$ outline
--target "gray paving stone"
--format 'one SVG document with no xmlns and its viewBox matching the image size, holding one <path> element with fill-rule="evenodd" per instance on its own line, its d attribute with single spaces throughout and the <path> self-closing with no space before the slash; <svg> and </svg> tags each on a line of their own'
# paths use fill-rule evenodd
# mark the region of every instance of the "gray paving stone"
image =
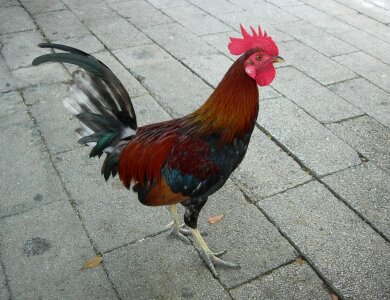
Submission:
<svg viewBox="0 0 390 300">
<path fill-rule="evenodd" d="M 364 155 L 382 169 L 390 173 L 390 129 L 379 123 L 374 119 L 367 116 L 357 118 L 345 121 L 340 123 L 328 124 L 327 127 L 342 139 L 344 140 L 355 149 Z"/>
<path fill-rule="evenodd" d="M 231 31 L 232 28 L 219 21 L 219 20 L 203 11 L 195 6 L 191 5 L 189 6 L 184 6 L 172 8 L 167 8 L 163 10 L 165 13 L 188 29 L 194 33 L 198 35 L 212 34 L 215 33 Z"/>
<path fill-rule="evenodd" d="M 388 92 L 390 92 L 390 82 L 389 78 L 390 74 L 390 66 L 385 64 L 369 55 L 362 52 L 356 52 L 354 53 L 338 56 L 334 58 L 336 61 L 352 70 L 382 88 Z"/>
<path fill-rule="evenodd" d="M 329 57 L 343 54 L 352 52 L 357 50 L 356 48 L 346 43 L 330 34 L 322 29 L 304 21 L 299 21 L 295 22 L 279 24 L 278 23 L 277 27 L 293 37 L 314 49 Z"/>
<path fill-rule="evenodd" d="M 104 252 L 121 246 L 128 243 L 137 241 L 147 236 L 161 232 L 171 220 L 169 213 L 165 208 L 159 207 L 148 207 L 140 204 L 135 193 L 124 188 L 117 177 L 105 183 L 104 179 L 101 175 L 100 170 L 103 160 L 89 159 L 90 148 L 82 147 L 56 156 L 56 164 L 68 190 L 78 209 L 88 232 L 91 238 L 96 245 L 99 251 Z"/>
<path fill-rule="evenodd" d="M 94 35 L 90 34 L 88 34 L 88 35 L 80 37 L 76 37 L 72 38 L 53 41 L 53 43 L 63 44 L 64 45 L 70 46 L 81 50 L 88 53 L 94 53 L 99 52 L 105 50 L 104 46 L 103 45 Z M 47 50 L 44 51 L 47 53 Z"/>
<path fill-rule="evenodd" d="M 79 121 L 68 112 L 63 105 L 63 100 L 70 95 L 65 84 L 55 84 L 53 85 L 49 85 L 33 87 L 27 89 L 23 91 L 23 96 L 27 103 L 32 103 L 30 110 L 45 139 L 49 151 L 53 154 L 69 150 L 80 146 L 77 142 L 77 138 L 74 131 L 79 125 Z"/>
<path fill-rule="evenodd" d="M 231 60 L 222 54 L 212 54 L 210 55 L 198 56 L 188 57 L 183 60 L 184 64 L 186 65 L 207 82 L 213 86 L 213 88 L 217 86 L 232 64 Z"/>
<path fill-rule="evenodd" d="M 67 39 L 67 38 L 84 36 L 89 33 L 85 26 L 68 10 L 60 10 L 62 11 L 57 11 L 39 14 L 35 15 L 35 19 L 41 29 L 47 38 L 52 41 L 55 40 Z"/>
<path fill-rule="evenodd" d="M 133 1 L 127 2 L 114 3 L 110 5 L 122 16 L 128 18 L 134 24 L 139 28 L 144 28 L 173 22 L 173 20 L 151 5 L 144 1 Z"/>
<path fill-rule="evenodd" d="M 32 60 L 39 55 L 46 54 L 48 50 L 42 49 L 37 47 L 38 44 L 45 41 L 43 36 L 37 31 L 28 31 L 24 32 L 20 32 L 11 34 L 0 35 L 0 43 L 3 45 L 1 50 L 8 65 L 11 69 L 15 69 L 21 67 L 31 66 Z"/>
<path fill-rule="evenodd" d="M 22 88 L 32 85 L 39 84 L 47 84 L 63 82 L 70 80 L 70 77 L 64 68 L 60 64 L 54 63 L 49 63 L 47 64 L 42 64 L 42 65 L 25 68 L 20 68 L 12 71 L 12 75 L 14 80 L 15 87 Z"/>
<path fill-rule="evenodd" d="M 293 6 L 285 7 L 284 9 L 293 15 L 323 29 L 328 32 L 332 33 L 353 30 L 353 27 L 339 20 L 334 17 L 323 12 L 313 7 L 305 5 L 300 5 L 298 6 Z"/>
<path fill-rule="evenodd" d="M 14 83 L 14 79 L 13 81 L 12 75 L 2 56 L 0 54 L 0 91 L 3 92 L 7 92 L 14 89 L 15 88 Z"/>
<path fill-rule="evenodd" d="M 330 90 L 344 98 L 357 107 L 386 126 L 390 128 L 390 95 L 381 89 L 362 78 L 358 78 L 327 86 Z"/>
<path fill-rule="evenodd" d="M 385 9 L 388 10 L 390 9 L 390 4 L 387 2 L 385 2 L 381 0 L 365 0 L 368 2 L 373 4 L 377 6 Z"/>
<path fill-rule="evenodd" d="M 230 299 L 228 294 L 221 285 L 208 271 L 205 265 L 201 263 L 200 259 L 192 246 L 186 245 L 180 241 L 166 238 L 164 234 L 156 237 L 145 239 L 139 242 L 120 249 L 116 250 L 105 255 L 105 266 L 108 270 L 109 275 L 119 293 L 121 298 L 126 299 L 183 299 L 187 298 L 194 299 Z"/>
<path fill-rule="evenodd" d="M 106 52 L 101 52 L 94 55 L 94 56 L 108 66 L 119 79 L 122 83 L 128 92 L 131 98 L 134 97 L 141 96 L 147 94 L 147 92 L 144 87 L 140 84 L 138 80 L 133 77 L 128 70 L 119 63 L 112 55 L 105 51 Z"/>
<path fill-rule="evenodd" d="M 365 219 L 375 226 L 381 232 L 390 239 L 390 175 L 375 166 L 372 162 L 358 166 L 324 177 L 323 180 L 329 186 L 355 209 L 363 215 Z"/>
<path fill-rule="evenodd" d="M 331 92 L 325 87 L 321 85 L 303 73 L 291 67 L 277 69 L 277 79 L 272 83 L 275 89 L 294 102 L 319 121 L 322 122 L 333 122 L 348 118 L 355 116 L 362 115 L 363 111 L 359 110 L 353 105 L 346 101 L 336 94 Z"/>
<path fill-rule="evenodd" d="M 266 23 L 271 24 L 280 24 L 280 23 L 296 21 L 299 19 L 285 10 L 265 1 L 257 1 L 252 5 L 251 5 L 245 9 L 250 11 L 261 20 L 262 20 Z"/>
<path fill-rule="evenodd" d="M 317 182 L 311 182 L 258 202 L 259 206 L 266 211 L 269 216 L 311 262 L 343 299 L 385 299 L 390 291 L 389 285 L 390 277 L 388 270 L 388 262 L 390 258 L 390 245 L 345 205 L 331 194 L 326 188 Z"/>
<path fill-rule="evenodd" d="M 268 100 L 262 102 L 262 112 L 259 116 L 259 123 L 267 129 L 273 136 L 290 150 L 294 154 L 307 166 L 312 170 L 319 175 L 325 175 L 360 163 L 360 159 L 355 151 L 343 141 L 293 103 L 287 99 L 277 98 Z"/>
<path fill-rule="evenodd" d="M 299 0 L 269 0 L 267 1 L 277 6 L 282 7 L 286 6 L 299 5 L 304 3 Z"/>
<path fill-rule="evenodd" d="M 218 268 L 217 271 L 223 284 L 229 288 L 239 285 L 270 270 L 295 259 L 297 255 L 294 249 L 279 233 L 276 229 L 254 205 L 247 202 L 243 195 L 230 180 L 224 187 L 210 198 L 201 213 L 199 219 L 199 229 L 208 233 L 205 239 L 209 246 L 214 251 L 228 250 L 223 259 L 241 264 L 241 269 L 237 270 L 232 269 Z M 211 225 L 207 222 L 208 218 L 220 214 L 224 215 L 223 219 L 217 224 Z"/>
<path fill-rule="evenodd" d="M 215 34 L 205 35 L 201 37 L 204 40 L 209 44 L 220 51 L 222 53 L 229 58 L 234 61 L 236 60 L 238 56 L 230 54 L 230 53 L 227 46 L 229 42 L 229 37 L 239 36 L 237 35 L 239 34 L 235 31 L 228 31 L 230 32 L 217 33 Z"/>
<path fill-rule="evenodd" d="M 341 15 L 337 17 L 346 23 L 347 23 L 363 31 L 371 34 L 385 41 L 385 42 L 390 40 L 390 32 L 387 26 L 377 21 L 362 14 L 349 14 L 345 15 Z"/>
<path fill-rule="evenodd" d="M 41 13 L 66 9 L 65 5 L 59 0 L 47 0 L 43 1 L 31 0 L 21 0 L 21 2 L 26 9 L 32 14 L 36 14 Z"/>
<path fill-rule="evenodd" d="M 145 45 L 121 49 L 113 51 L 114 55 L 130 70 L 134 67 L 149 64 L 156 64 L 162 62 L 169 61 L 173 60 L 172 56 L 171 56 L 159 46 L 155 44 L 151 44 L 149 45 Z"/>
<path fill-rule="evenodd" d="M 0 7 L 4 8 L 14 6 L 20 6 L 20 3 L 16 0 L 0 0 Z"/>
<path fill-rule="evenodd" d="M 339 2 L 356 10 L 361 13 L 378 21 L 384 23 L 390 23 L 390 12 L 375 5 L 367 2 L 366 1 L 344 0 L 339 0 Z"/>
<path fill-rule="evenodd" d="M 242 24 L 245 28 L 249 30 L 250 26 L 257 28 L 259 24 L 264 32 L 265 30 L 269 36 L 270 35 L 276 43 L 280 43 L 280 42 L 293 40 L 293 38 L 281 31 L 276 28 L 276 25 L 272 25 L 265 22 L 255 14 L 251 11 L 243 11 L 239 12 L 217 15 L 217 17 L 222 21 L 238 31 L 239 29 L 239 24 Z M 227 37 L 242 37 L 241 33 L 238 32 L 232 35 L 228 35 Z M 227 41 L 223 48 L 227 48 L 229 42 L 228 38 Z"/>
<path fill-rule="evenodd" d="M 288 299 L 319 299 L 326 300 L 330 299 L 330 295 L 321 279 L 317 275 L 310 267 L 307 263 L 300 265 L 293 263 L 280 268 L 266 275 L 239 287 L 231 291 L 232 296 L 236 299 L 267 299 L 271 300 Z"/>
<path fill-rule="evenodd" d="M 249 146 L 247 154 L 242 162 L 232 176 L 240 186 L 247 194 L 252 196 L 254 201 L 281 192 L 290 188 L 308 181 L 313 178 L 302 170 L 300 166 L 280 148 L 263 133 L 255 127 Z"/>
<path fill-rule="evenodd" d="M 189 56 L 202 55 L 209 54 L 218 52 L 214 48 L 209 45 L 200 38 L 180 25 L 175 23 L 165 24 L 151 28 L 146 28 L 144 32 L 171 54 L 179 59 L 181 59 Z"/>
<path fill-rule="evenodd" d="M 256 1 L 236 1 L 235 3 L 240 6 L 251 14 L 257 18 L 257 21 L 249 25 L 257 27 L 258 24 L 263 25 L 264 23 L 269 24 L 275 24 L 295 21 L 299 20 L 296 17 L 289 13 L 284 9 L 282 9 L 270 3 L 260 0 Z M 238 27 L 238 23 L 239 24 L 246 19 L 241 19 L 241 21 L 234 24 L 234 28 Z"/>
<path fill-rule="evenodd" d="M 323 1 L 319 0 L 300 0 L 307 4 L 328 14 L 333 15 L 353 14 L 357 12 L 356 11 L 344 5 L 343 5 L 336 1 L 332 0 Z"/>
<path fill-rule="evenodd" d="M 12 93 L 8 93 L 0 94 L 1 99 L 0 114 L 1 121 L 4 121 L 5 126 L 6 125 L 8 124 L 8 120 L 12 122 L 12 117 L 18 116 L 19 114 L 22 115 L 27 114 L 27 111 L 22 99 L 19 94 L 20 93 L 14 92 L 10 92 Z"/>
<path fill-rule="evenodd" d="M 102 268 L 86 270 L 80 270 L 84 262 L 95 255 L 89 242 L 74 211 L 66 199 L 28 212 L 24 214 L 10 217 L 1 220 L 0 233 L 3 242 L 0 247 L 12 294 L 15 299 L 59 299 L 63 298 L 74 299 L 115 299 L 115 294 Z"/>
<path fill-rule="evenodd" d="M 85 21 L 94 19 L 109 18 L 113 18 L 117 16 L 116 12 L 111 9 L 108 5 L 106 5 L 104 1 L 100 0 L 86 0 L 82 1 L 74 0 L 64 0 L 64 2 L 69 8 L 81 21 Z"/>
<path fill-rule="evenodd" d="M 245 10 L 250 7 L 250 6 L 255 5 L 259 3 L 264 3 L 258 0 L 229 0 L 229 2 L 230 2 L 240 7 L 241 7 Z"/>
<path fill-rule="evenodd" d="M 143 126 L 154 123 L 165 121 L 171 119 L 171 118 L 158 104 L 150 95 L 146 95 L 132 99 L 132 101 L 137 116 L 137 120 L 138 126 Z"/>
<path fill-rule="evenodd" d="M 225 0 L 215 0 L 211 1 L 203 0 L 189 0 L 190 2 L 211 14 L 212 15 L 227 13 L 232 12 L 241 11 L 242 9 L 238 6 L 233 4 L 229 1 Z"/>
<path fill-rule="evenodd" d="M 296 67 L 303 72 L 325 85 L 357 77 L 357 75 L 348 69 L 329 58 L 297 41 L 292 41 L 279 44 L 279 50 L 286 62 Z M 345 56 L 352 55 L 350 54 L 346 54 Z M 337 61 L 341 61 L 338 58 Z"/>
<path fill-rule="evenodd" d="M 89 20 L 85 22 L 89 29 L 111 50 L 133 46 L 136 46 L 151 43 L 150 39 L 148 39 L 145 35 L 124 19 L 120 17 L 109 17 L 107 18 L 102 18 L 93 20 Z"/>
<path fill-rule="evenodd" d="M 356 30 L 352 31 L 340 33 L 336 35 L 343 40 L 353 45 L 357 48 L 371 55 L 385 63 L 390 64 L 390 44 L 383 41 L 375 37 L 370 34 L 363 32 L 360 30 Z"/>
<path fill-rule="evenodd" d="M 38 85 L 29 87 L 22 90 L 23 97 L 26 104 L 30 107 L 35 104 L 39 104 L 41 101 L 46 103 L 49 98 L 51 102 L 55 102 L 56 99 L 61 102 L 63 98 L 66 94 L 66 84 L 59 83 L 59 84 L 42 85 Z"/>
<path fill-rule="evenodd" d="M 212 91 L 210 87 L 188 69 L 178 62 L 173 61 L 151 65 L 147 65 L 134 67 L 132 70 L 151 94 L 166 111 L 173 117 L 180 117 L 192 112 L 207 100 Z M 173 76 L 166 76 L 166 74 L 176 74 Z"/>
<path fill-rule="evenodd" d="M 43 145 L 40 137 L 27 113 L 27 109 L 18 93 L 12 93 L 2 94 L 0 100 L 2 105 L 0 107 L 0 140 L 2 147 L 0 154 L 0 159 L 2 165 L 0 175 L 0 188 L 2 201 L 0 203 L 0 216 L 4 216 L 21 212 L 55 201 L 63 199 L 58 193 L 61 185 L 52 167 Z"/>
<path fill-rule="evenodd" d="M 161 9 L 171 7 L 175 7 L 189 5 L 187 1 L 183 0 L 148 0 L 148 2 L 152 4 L 155 7 Z"/>
<path fill-rule="evenodd" d="M 11 33 L 16 32 L 37 29 L 33 22 L 31 18 L 23 8 L 19 6 L 10 6 L 1 8 L 0 13 L 0 18 L 2 25 L 0 28 L 0 34 Z"/>
<path fill-rule="evenodd" d="M 282 95 L 278 92 L 271 86 L 264 86 L 266 87 L 261 87 L 259 90 L 259 99 L 260 101 L 263 100 L 275 98 L 282 97 Z"/>
<path fill-rule="evenodd" d="M 6 285 L 6 279 L 4 274 L 2 268 L 0 268 L 0 299 L 10 299 L 10 295 Z"/>
</svg>

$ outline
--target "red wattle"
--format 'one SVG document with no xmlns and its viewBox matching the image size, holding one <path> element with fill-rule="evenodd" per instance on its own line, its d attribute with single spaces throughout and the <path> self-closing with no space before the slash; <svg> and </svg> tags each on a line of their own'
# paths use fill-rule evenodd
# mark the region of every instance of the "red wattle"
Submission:
<svg viewBox="0 0 390 300">
<path fill-rule="evenodd" d="M 268 66 L 262 69 L 257 71 L 256 76 L 256 81 L 259 86 L 266 86 L 270 84 L 273 80 L 275 77 L 276 72 L 274 67 L 272 63 L 271 62 Z"/>
</svg>

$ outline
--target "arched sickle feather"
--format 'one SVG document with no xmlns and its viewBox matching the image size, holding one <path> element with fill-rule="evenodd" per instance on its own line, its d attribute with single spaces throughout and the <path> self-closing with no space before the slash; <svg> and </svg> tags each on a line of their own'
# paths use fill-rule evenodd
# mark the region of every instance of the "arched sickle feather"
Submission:
<svg viewBox="0 0 390 300">
<path fill-rule="evenodd" d="M 44 48 L 50 48 L 69 52 L 67 53 L 53 53 L 40 56 L 34 59 L 32 63 L 34 65 L 38 65 L 47 62 L 63 62 L 77 65 L 83 68 L 103 81 L 112 91 L 116 97 L 122 110 L 126 111 L 136 124 L 136 115 L 129 96 L 126 90 L 120 81 L 110 69 L 103 63 L 94 57 L 83 51 L 65 45 L 46 43 L 42 43 L 37 46 Z"/>
</svg>

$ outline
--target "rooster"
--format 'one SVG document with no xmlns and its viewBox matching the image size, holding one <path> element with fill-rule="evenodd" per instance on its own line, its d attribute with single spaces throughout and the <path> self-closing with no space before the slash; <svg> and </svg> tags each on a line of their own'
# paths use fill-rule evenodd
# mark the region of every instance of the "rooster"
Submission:
<svg viewBox="0 0 390 300">
<path fill-rule="evenodd" d="M 219 277 L 214 266 L 220 265 L 238 269 L 238 264 L 225 261 L 219 258 L 221 253 L 213 253 L 207 245 L 197 227 L 198 216 L 209 196 L 221 188 L 243 159 L 258 115 L 258 86 L 268 86 L 275 77 L 274 63 L 284 61 L 278 54 L 278 49 L 271 37 L 261 31 L 260 26 L 257 31 L 251 27 L 252 36 L 240 25 L 242 38 L 231 38 L 228 48 L 233 55 L 241 55 L 233 64 L 205 103 L 195 111 L 183 117 L 142 127 L 137 127 L 136 115 L 129 96 L 122 84 L 107 66 L 92 56 L 80 50 L 59 44 L 43 43 L 39 47 L 57 49 L 65 52 L 47 54 L 38 57 L 33 61 L 33 65 L 49 62 L 57 62 L 74 64 L 85 70 L 75 70 L 70 87 L 72 97 L 64 99 L 64 105 L 80 122 L 80 127 L 75 132 L 80 138 L 78 142 L 92 147 L 90 157 L 106 155 L 101 171 L 106 180 L 118 174 L 124 186 L 136 192 L 141 203 L 150 206 L 170 205 L 173 218 L 172 233 L 180 239 L 189 242 L 186 236 L 192 234 L 200 248 L 201 256 L 215 277 Z M 184 222 L 189 229 L 183 228 L 180 224 L 176 204 L 185 206 Z"/>
</svg>

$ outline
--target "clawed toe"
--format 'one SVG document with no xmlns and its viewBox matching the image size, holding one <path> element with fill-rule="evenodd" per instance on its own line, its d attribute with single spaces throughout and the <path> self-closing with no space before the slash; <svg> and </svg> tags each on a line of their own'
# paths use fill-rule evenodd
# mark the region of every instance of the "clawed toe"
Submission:
<svg viewBox="0 0 390 300">
<path fill-rule="evenodd" d="M 227 252 L 227 250 L 224 250 L 224 251 L 213 253 L 212 254 L 216 257 L 220 257 L 226 254 Z"/>
<path fill-rule="evenodd" d="M 191 233 L 190 229 L 184 228 L 182 227 L 186 227 L 185 226 L 184 222 L 181 226 L 180 224 L 179 232 L 186 236 L 192 235 L 191 234 Z"/>
<path fill-rule="evenodd" d="M 215 266 L 219 266 L 224 267 L 237 269 L 240 268 L 240 265 L 235 263 L 225 261 L 217 257 L 215 254 L 211 253 L 207 253 L 203 250 L 199 252 L 201 256 L 204 261 L 213 274 L 214 278 L 219 278 L 219 276 L 217 272 L 216 271 Z M 216 254 L 222 255 L 226 253 L 226 251 L 222 252 Z"/>
<path fill-rule="evenodd" d="M 173 226 L 168 235 L 168 237 L 176 238 L 186 243 L 187 244 L 192 244 L 188 237 L 186 237 L 186 233 L 181 231 L 185 229 L 179 228 L 178 228 L 175 226 Z"/>
</svg>

